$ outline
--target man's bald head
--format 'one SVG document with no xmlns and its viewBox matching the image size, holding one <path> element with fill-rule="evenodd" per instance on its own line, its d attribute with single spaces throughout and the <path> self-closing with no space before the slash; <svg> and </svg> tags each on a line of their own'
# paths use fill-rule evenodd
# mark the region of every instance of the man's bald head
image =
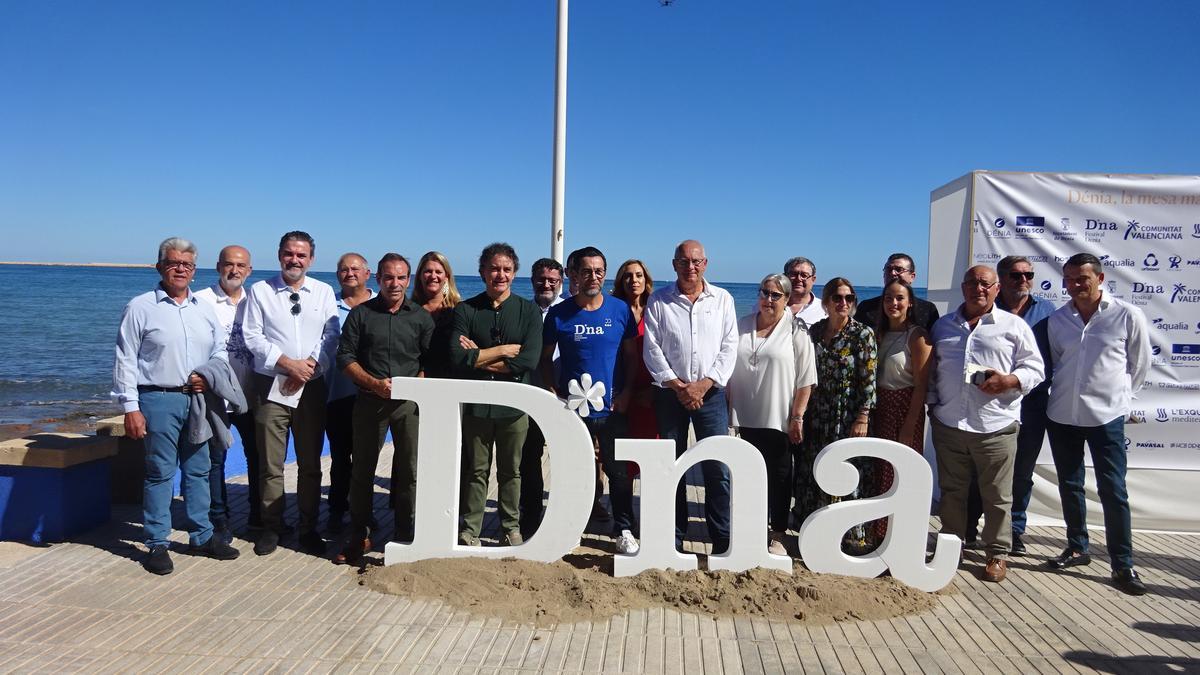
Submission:
<svg viewBox="0 0 1200 675">
<path fill-rule="evenodd" d="M 221 249 L 218 258 L 216 269 L 218 276 L 218 282 L 224 292 L 233 297 L 237 297 L 245 282 L 252 272 L 250 252 L 244 247 L 237 245 L 228 245 Z"/>
</svg>

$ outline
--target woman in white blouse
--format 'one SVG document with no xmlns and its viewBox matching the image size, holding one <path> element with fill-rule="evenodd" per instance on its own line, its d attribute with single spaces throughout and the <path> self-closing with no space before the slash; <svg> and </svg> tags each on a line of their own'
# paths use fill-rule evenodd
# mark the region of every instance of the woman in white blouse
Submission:
<svg viewBox="0 0 1200 675">
<path fill-rule="evenodd" d="M 741 437 L 755 446 L 762 454 L 767 468 L 768 484 L 769 552 L 786 556 L 783 538 L 787 526 L 792 492 L 792 460 L 788 443 L 799 444 L 802 439 L 803 418 L 816 375 L 812 344 L 806 332 L 792 321 L 786 304 L 791 292 L 791 283 L 783 274 L 772 274 L 761 280 L 756 310 L 738 321 L 739 342 L 735 366 L 727 388 L 731 425 L 737 428 Z"/>
</svg>

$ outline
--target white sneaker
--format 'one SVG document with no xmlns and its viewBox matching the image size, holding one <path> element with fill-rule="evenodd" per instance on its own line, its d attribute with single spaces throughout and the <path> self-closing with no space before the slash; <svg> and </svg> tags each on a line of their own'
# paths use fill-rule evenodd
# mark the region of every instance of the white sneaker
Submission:
<svg viewBox="0 0 1200 675">
<path fill-rule="evenodd" d="M 622 531 L 616 542 L 615 547 L 617 553 L 630 555 L 635 554 L 640 550 L 639 542 L 635 539 L 630 530 L 622 530 Z"/>
<path fill-rule="evenodd" d="M 783 533 L 771 532 L 769 535 L 768 553 L 781 556 L 787 556 L 788 554 L 783 542 Z"/>
</svg>

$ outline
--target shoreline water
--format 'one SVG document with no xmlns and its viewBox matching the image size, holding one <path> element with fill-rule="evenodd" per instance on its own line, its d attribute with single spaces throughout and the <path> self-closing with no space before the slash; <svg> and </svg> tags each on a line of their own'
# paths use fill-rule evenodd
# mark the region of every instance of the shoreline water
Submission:
<svg viewBox="0 0 1200 675">
<path fill-rule="evenodd" d="M 77 267 L 100 268 L 154 268 L 155 264 L 135 263 L 116 263 L 94 262 L 83 263 L 81 262 L 43 262 L 21 261 L 0 261 L 0 265 L 7 266 L 30 266 L 53 267 Z"/>
</svg>

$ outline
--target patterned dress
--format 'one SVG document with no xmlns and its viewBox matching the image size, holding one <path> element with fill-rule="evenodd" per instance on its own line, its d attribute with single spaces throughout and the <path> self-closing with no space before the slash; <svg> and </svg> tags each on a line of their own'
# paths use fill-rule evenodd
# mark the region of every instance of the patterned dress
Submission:
<svg viewBox="0 0 1200 675">
<path fill-rule="evenodd" d="M 814 511 L 830 503 L 859 497 L 859 489 L 844 498 L 832 497 L 819 488 L 813 479 L 812 468 L 816 455 L 828 444 L 850 436 L 850 429 L 860 410 L 873 408 L 875 404 L 875 376 L 877 352 L 873 331 L 858 321 L 850 320 L 826 345 L 821 341 L 829 319 L 815 323 L 810 332 L 814 343 L 818 382 L 807 410 L 805 436 L 796 467 L 796 514 L 800 523 Z M 865 547 L 865 528 L 860 524 L 847 532 L 847 546 L 852 552 Z M 871 485 L 871 462 L 854 462 L 863 475 L 861 485 Z"/>
<path fill-rule="evenodd" d="M 888 388 L 887 378 L 881 374 L 878 379 L 877 405 L 871 417 L 870 436 L 899 442 L 908 446 L 919 454 L 923 454 L 924 438 L 924 415 L 919 415 L 912 435 L 907 438 L 900 438 L 901 429 L 910 407 L 915 390 L 913 386 Z M 910 379 L 912 374 L 910 339 L 914 328 L 910 327 L 902 332 L 886 332 L 880 344 L 880 363 L 884 364 L 892 355 L 901 355 Z M 869 491 L 870 496 L 883 494 L 890 489 L 894 479 L 894 471 L 891 463 L 881 460 L 874 460 L 874 485 Z M 877 547 L 886 536 L 888 519 L 884 518 L 870 522 L 868 532 L 868 542 L 872 549 Z"/>
</svg>

